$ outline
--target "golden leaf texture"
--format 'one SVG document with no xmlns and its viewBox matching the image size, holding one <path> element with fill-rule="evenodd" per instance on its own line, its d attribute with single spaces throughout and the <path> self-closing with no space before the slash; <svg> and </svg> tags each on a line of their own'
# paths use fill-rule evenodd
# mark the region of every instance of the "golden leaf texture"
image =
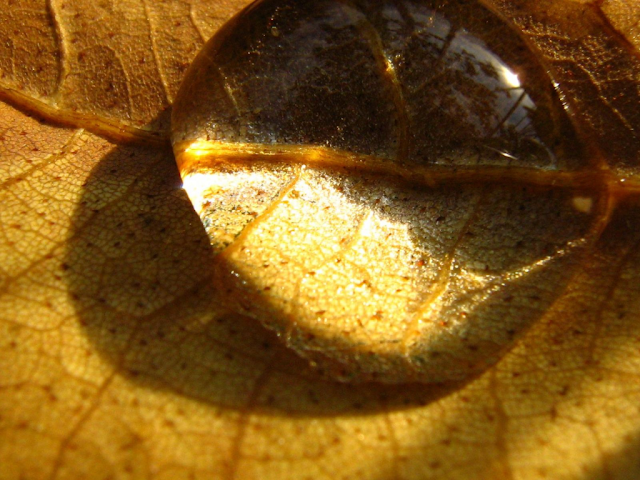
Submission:
<svg viewBox="0 0 640 480">
<path fill-rule="evenodd" d="M 522 42 L 541 75 L 557 84 L 561 149 L 575 153 L 574 160 L 553 169 L 520 170 L 494 164 L 503 178 L 473 171 L 466 181 L 433 177 L 433 166 L 406 162 L 399 167 L 371 169 L 371 155 L 359 170 L 354 155 L 329 156 L 321 149 L 304 163 L 268 159 L 228 161 L 204 189 L 217 214 L 203 224 L 183 189 L 169 141 L 169 114 L 185 71 L 207 39 L 248 2 L 115 0 L 109 2 L 29 0 L 9 3 L 0 13 L 0 220 L 0 479 L 158 478 L 339 478 L 398 479 L 633 478 L 640 475 L 640 250 L 640 203 L 638 193 L 640 66 L 638 32 L 640 5 L 630 0 L 600 2 L 507 0 L 481 2 L 514 35 L 503 42 Z M 413 301 L 430 308 L 434 272 L 449 271 L 452 281 L 436 283 L 466 294 L 441 305 L 437 317 L 446 320 L 446 306 L 459 322 L 476 319 L 481 339 L 483 324 L 507 334 L 498 348 L 458 349 L 459 329 L 429 345 L 442 345 L 447 361 L 396 366 L 397 351 L 375 347 L 406 333 L 380 316 L 397 315 Z M 340 335 L 329 320 L 309 343 L 306 309 L 332 314 L 346 305 L 353 316 L 379 326 L 366 358 L 353 354 L 371 334 Z M 356 383 L 332 380 L 340 371 L 321 372 L 289 346 L 317 361 L 355 366 Z M 332 288 L 342 278 L 350 288 L 379 293 L 378 298 Z M 393 367 L 359 368 L 390 357 Z M 403 290 L 389 306 L 383 298 L 392 289 Z M 332 348 L 348 357 L 320 358 Z M 288 347 L 278 336 L 285 328 L 290 332 Z M 294 259 L 286 270 L 272 265 Z M 499 290 L 497 306 L 486 299 Z M 422 168 L 419 181 L 406 178 Z"/>
</svg>

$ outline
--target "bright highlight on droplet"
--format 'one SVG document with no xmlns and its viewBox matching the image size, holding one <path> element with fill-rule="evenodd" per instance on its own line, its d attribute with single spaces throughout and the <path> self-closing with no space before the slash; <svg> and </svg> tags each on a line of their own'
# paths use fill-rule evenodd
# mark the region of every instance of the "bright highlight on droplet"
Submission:
<svg viewBox="0 0 640 480">
<path fill-rule="evenodd" d="M 504 80 L 506 84 L 513 88 L 521 88 L 521 84 L 518 75 L 513 72 L 507 68 L 504 68 L 503 73 Z"/>
<path fill-rule="evenodd" d="M 258 185 L 264 183 L 264 173 L 253 171 L 235 171 L 231 172 L 213 171 L 206 171 L 205 173 L 195 172 L 186 174 L 183 179 L 183 187 L 192 203 L 197 213 L 200 214 L 206 209 L 210 199 L 225 192 L 238 192 L 248 185 Z"/>
<path fill-rule="evenodd" d="M 207 155 L 211 150 L 211 142 L 205 141 L 198 141 L 200 140 L 194 142 L 186 149 L 184 153 L 193 156 L 200 156 Z"/>
<path fill-rule="evenodd" d="M 211 175 L 196 173 L 186 175 L 183 179 L 183 188 L 186 192 L 194 207 L 195 211 L 199 214 L 202 212 L 205 202 L 205 192 L 209 192 L 212 188 L 211 181 Z"/>
</svg>

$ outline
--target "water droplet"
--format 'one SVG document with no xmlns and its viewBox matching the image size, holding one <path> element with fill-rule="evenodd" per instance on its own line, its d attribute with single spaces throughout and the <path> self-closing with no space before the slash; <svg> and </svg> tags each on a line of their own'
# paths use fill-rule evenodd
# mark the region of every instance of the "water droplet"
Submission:
<svg viewBox="0 0 640 480">
<path fill-rule="evenodd" d="M 300 354 L 342 380 L 395 382 L 460 380 L 476 375 L 497 361 L 522 333 L 550 306 L 570 278 L 571 256 L 579 253 L 599 199 L 575 194 L 572 173 L 585 164 L 584 155 L 550 77 L 518 33 L 479 2 L 398 0 L 392 1 L 262 0 L 236 16 L 206 46 L 190 68 L 174 104 L 171 140 L 186 188 L 209 233 L 222 272 L 218 279 L 238 302 L 240 311 L 254 316 Z"/>
</svg>

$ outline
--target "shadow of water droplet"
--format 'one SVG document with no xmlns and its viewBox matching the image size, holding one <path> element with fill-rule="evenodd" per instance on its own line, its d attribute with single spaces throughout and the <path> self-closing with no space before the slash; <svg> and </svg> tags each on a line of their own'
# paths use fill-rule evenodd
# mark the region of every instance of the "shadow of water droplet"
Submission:
<svg viewBox="0 0 640 480">
<path fill-rule="evenodd" d="M 98 353 L 121 375 L 143 388 L 166 390 L 204 402 L 232 409 L 252 409 L 288 415 L 340 415 L 365 414 L 426 404 L 455 389 L 457 385 L 430 385 L 418 384 L 391 386 L 372 384 L 351 385 L 327 380 L 319 375 L 302 359 L 282 345 L 275 336 L 256 321 L 236 314 L 225 314 L 221 309 L 221 297 L 211 281 L 216 267 L 207 236 L 185 193 L 181 190 L 179 177 L 170 151 L 118 145 L 104 156 L 89 175 L 78 203 L 65 257 L 64 272 L 79 320 Z"/>
</svg>

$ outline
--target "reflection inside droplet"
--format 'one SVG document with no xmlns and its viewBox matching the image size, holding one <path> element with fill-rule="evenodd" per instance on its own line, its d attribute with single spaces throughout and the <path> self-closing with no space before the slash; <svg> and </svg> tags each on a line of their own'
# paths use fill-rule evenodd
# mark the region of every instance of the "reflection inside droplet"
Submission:
<svg viewBox="0 0 640 480">
<path fill-rule="evenodd" d="M 577 160 L 572 134 L 563 117 L 562 106 L 545 71 L 528 48 L 506 24 L 475 3 L 462 7 L 452 2 L 403 1 L 399 2 L 338 2 L 325 0 L 316 2 L 259 2 L 251 12 L 251 21 L 241 16 L 238 27 L 219 45 L 214 39 L 206 48 L 216 54 L 214 63 L 206 55 L 195 60 L 192 75 L 187 76 L 183 90 L 190 93 L 178 97 L 174 112 L 174 142 L 197 141 L 189 149 L 197 153 L 197 142 L 272 144 L 319 146 L 342 150 L 409 165 L 493 165 L 560 169 Z M 264 23 L 271 26 L 263 30 L 247 26 Z M 272 36 L 273 27 L 280 33 Z"/>
<path fill-rule="evenodd" d="M 413 155 L 431 157 L 430 161 L 436 163 L 466 163 L 475 154 L 477 163 L 504 164 L 526 164 L 535 161 L 549 168 L 558 164 L 554 153 L 545 146 L 537 124 L 538 106 L 520 80 L 520 76 L 501 55 L 475 34 L 451 22 L 442 14 L 432 11 L 430 15 L 415 15 L 415 19 L 426 23 L 414 28 L 422 34 L 422 46 L 418 40 L 389 42 L 390 46 L 401 52 L 396 63 L 400 78 L 409 80 L 405 85 L 405 97 L 412 100 L 409 109 L 409 129 L 422 134 L 413 133 L 413 142 L 421 149 Z M 416 50 L 422 55 L 421 61 L 430 67 L 425 72 L 424 78 L 412 78 L 412 71 L 403 65 L 416 54 Z M 443 129 L 442 124 L 452 123 L 454 117 L 460 124 L 461 131 Z M 426 121 L 424 129 L 414 123 Z M 402 23 L 401 19 L 395 18 L 394 23 Z M 430 153 L 427 146 L 436 152 Z"/>
</svg>

